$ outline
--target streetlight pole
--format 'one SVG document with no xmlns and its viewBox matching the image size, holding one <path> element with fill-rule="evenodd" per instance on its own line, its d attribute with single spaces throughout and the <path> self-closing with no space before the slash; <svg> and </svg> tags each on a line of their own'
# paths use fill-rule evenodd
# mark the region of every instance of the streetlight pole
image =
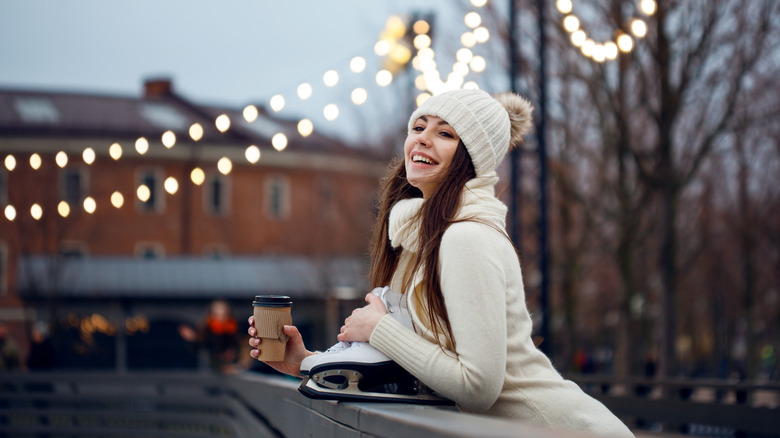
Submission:
<svg viewBox="0 0 780 438">
<path fill-rule="evenodd" d="M 517 250 L 522 254 L 522 235 L 521 231 L 522 223 L 519 213 L 522 201 L 520 187 L 520 163 L 522 151 L 519 144 L 510 153 L 510 195 L 511 199 L 510 206 L 510 237 Z M 509 0 L 509 40 L 510 70 L 509 77 L 510 91 L 514 93 L 518 93 L 517 84 L 517 65 L 518 61 L 517 50 L 517 26 L 515 0 Z"/>
<path fill-rule="evenodd" d="M 537 0 L 538 13 L 539 43 L 538 49 L 539 63 L 539 106 L 537 130 L 537 139 L 539 159 L 539 188 L 540 192 L 539 199 L 539 243 L 540 247 L 539 262 L 539 269 L 541 277 L 540 288 L 540 307 L 542 318 L 540 333 L 544 340 L 540 349 L 549 356 L 551 354 L 550 317 L 548 296 L 549 292 L 549 284 L 547 212 L 547 157 L 545 133 L 546 129 L 546 65 L 545 54 L 546 50 L 545 25 L 545 0 Z"/>
</svg>

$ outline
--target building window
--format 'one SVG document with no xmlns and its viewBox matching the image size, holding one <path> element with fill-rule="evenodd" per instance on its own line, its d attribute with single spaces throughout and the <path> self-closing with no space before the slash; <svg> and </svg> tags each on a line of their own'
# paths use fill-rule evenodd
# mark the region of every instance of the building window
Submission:
<svg viewBox="0 0 780 438">
<path fill-rule="evenodd" d="M 8 248 L 5 242 L 0 242 L 0 296 L 6 295 L 8 290 Z"/>
<path fill-rule="evenodd" d="M 204 193 L 206 200 L 205 204 L 208 213 L 220 216 L 226 216 L 229 214 L 230 196 L 230 182 L 229 178 L 219 173 L 214 173 L 208 179 Z"/>
<path fill-rule="evenodd" d="M 0 169 L 0 205 L 4 205 L 8 204 L 8 191 L 7 189 L 8 185 L 7 180 L 8 182 L 8 177 L 7 173 L 5 169 Z"/>
<path fill-rule="evenodd" d="M 337 216 L 336 190 L 333 181 L 330 179 L 323 179 L 319 181 L 318 188 L 320 203 L 320 207 L 319 211 L 324 222 L 331 223 L 336 221 Z"/>
<path fill-rule="evenodd" d="M 228 246 L 223 244 L 206 244 L 203 251 L 205 257 L 212 259 L 224 259 L 229 258 L 230 254 L 230 250 Z"/>
<path fill-rule="evenodd" d="M 87 191 L 87 173 L 85 169 L 79 168 L 70 168 L 62 170 L 60 178 L 60 192 L 61 198 L 71 206 L 77 209 L 80 206 L 84 199 Z"/>
<path fill-rule="evenodd" d="M 281 220 L 285 219 L 289 216 L 290 204 L 290 186 L 289 181 L 286 177 L 280 176 L 273 176 L 266 179 L 265 184 L 265 206 L 266 214 L 272 219 Z"/>
<path fill-rule="evenodd" d="M 144 186 L 148 189 L 148 198 L 143 200 L 136 196 L 138 209 L 143 212 L 162 212 L 164 208 L 162 192 L 161 176 L 162 172 L 158 169 L 143 169 L 138 172 L 136 190 Z"/>
<path fill-rule="evenodd" d="M 62 241 L 59 246 L 59 254 L 64 257 L 69 258 L 81 258 L 87 255 L 87 247 L 84 242 L 72 241 Z"/>
<path fill-rule="evenodd" d="M 138 242 L 135 249 L 135 253 L 137 257 L 145 259 L 156 259 L 164 257 L 164 249 L 163 245 L 157 242 Z"/>
</svg>

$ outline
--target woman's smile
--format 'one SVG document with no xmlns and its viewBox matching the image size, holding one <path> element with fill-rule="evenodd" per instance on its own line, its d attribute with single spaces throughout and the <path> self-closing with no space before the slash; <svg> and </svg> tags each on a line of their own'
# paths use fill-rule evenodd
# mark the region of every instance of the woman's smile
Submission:
<svg viewBox="0 0 780 438">
<path fill-rule="evenodd" d="M 422 152 L 418 151 L 413 151 L 411 154 L 411 158 L 413 163 L 422 167 L 430 166 L 434 166 L 439 164 L 438 162 L 428 155 Z"/>
<path fill-rule="evenodd" d="M 460 139 L 452 126 L 439 117 L 429 115 L 420 117 L 414 122 L 404 145 L 406 176 L 411 185 L 421 190 L 425 198 L 432 194 L 439 185 L 442 176 L 451 162 L 460 143 Z"/>
</svg>

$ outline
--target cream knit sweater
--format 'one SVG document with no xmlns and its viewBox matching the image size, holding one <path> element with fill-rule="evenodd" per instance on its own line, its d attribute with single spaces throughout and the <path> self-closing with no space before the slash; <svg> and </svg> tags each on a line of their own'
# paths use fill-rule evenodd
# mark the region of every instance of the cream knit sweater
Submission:
<svg viewBox="0 0 780 438">
<path fill-rule="evenodd" d="M 493 188 L 497 179 L 494 174 L 467 182 L 457 218 L 477 220 L 454 223 L 444 233 L 441 244 L 439 269 L 442 290 L 454 338 L 445 352 L 436 344 L 424 321 L 419 302 L 410 291 L 404 291 L 418 334 L 390 317 L 384 317 L 372 333 L 370 344 L 390 357 L 436 392 L 456 402 L 460 410 L 509 418 L 535 426 L 594 432 L 607 436 L 633 437 L 631 431 L 601 403 L 587 395 L 574 383 L 562 378 L 545 355 L 536 348 L 531 339 L 532 322 L 526 305 L 519 261 L 509 240 L 494 227 L 503 230 L 506 207 L 494 195 Z M 403 273 L 411 267 L 413 252 L 417 250 L 417 224 L 414 218 L 422 203 L 422 198 L 399 201 L 391 212 L 389 228 L 392 245 L 404 247 L 398 267 L 390 286 L 400 291 Z"/>
</svg>

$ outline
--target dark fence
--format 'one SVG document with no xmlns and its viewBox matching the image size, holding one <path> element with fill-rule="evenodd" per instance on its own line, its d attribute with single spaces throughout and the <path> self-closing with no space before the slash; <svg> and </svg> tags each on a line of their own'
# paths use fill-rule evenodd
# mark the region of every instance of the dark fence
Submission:
<svg viewBox="0 0 780 438">
<path fill-rule="evenodd" d="M 745 437 L 780 437 L 780 383 L 774 382 L 755 383 L 697 379 L 618 379 L 608 376 L 575 375 L 567 377 L 579 383 L 584 390 L 602 402 L 634 429 L 661 430 L 668 432 L 700 436 Z"/>
<path fill-rule="evenodd" d="M 0 436 L 9 438 L 88 437 L 272 437 L 279 436 L 248 408 L 230 395 L 228 382 L 231 378 L 214 375 L 189 372 L 173 373 L 143 373 L 121 374 L 101 372 L 81 372 L 83 373 L 0 374 Z"/>
<path fill-rule="evenodd" d="M 0 374 L 0 438 L 92 437 L 355 437 L 517 437 L 584 438 L 582 434 L 536 429 L 511 421 L 461 413 L 450 407 L 373 403 L 342 403 L 304 398 L 297 390 L 299 380 L 251 372 L 230 376 L 189 371 L 116 373 L 97 372 Z M 677 433 L 700 436 L 763 437 L 780 436 L 779 385 L 696 381 L 619 380 L 589 376 L 574 376 L 584 389 L 601 400 L 633 429 L 638 437 Z"/>
</svg>

